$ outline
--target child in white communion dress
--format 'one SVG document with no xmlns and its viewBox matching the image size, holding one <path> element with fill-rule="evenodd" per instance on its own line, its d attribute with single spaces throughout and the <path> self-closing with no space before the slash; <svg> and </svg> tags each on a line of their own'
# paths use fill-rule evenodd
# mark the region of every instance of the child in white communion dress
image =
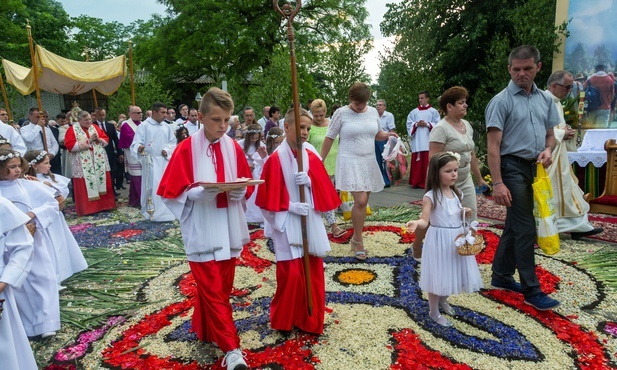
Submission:
<svg viewBox="0 0 617 370">
<path fill-rule="evenodd" d="M 32 257 L 34 249 L 32 237 L 24 225 L 31 220 L 28 216 L 15 207 L 11 202 L 0 196 L 0 250 L 2 254 L 0 261 L 0 358 L 3 368 L 9 369 L 32 370 L 37 369 L 37 365 L 19 314 L 13 293 L 13 289 L 19 289 L 24 282 L 32 265 Z"/>
</svg>

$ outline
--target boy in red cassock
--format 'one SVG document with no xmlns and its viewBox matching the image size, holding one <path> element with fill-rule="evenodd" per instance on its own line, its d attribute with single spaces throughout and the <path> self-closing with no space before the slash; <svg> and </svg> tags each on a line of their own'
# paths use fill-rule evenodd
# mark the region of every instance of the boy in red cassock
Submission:
<svg viewBox="0 0 617 370">
<path fill-rule="evenodd" d="M 284 126 L 286 139 L 265 163 L 261 178 L 266 182 L 258 187 L 256 205 L 261 208 L 265 218 L 272 226 L 272 236 L 276 257 L 276 272 L 277 288 L 270 307 L 271 328 L 282 331 L 291 331 L 294 326 L 306 332 L 317 334 L 323 333 L 325 298 L 325 287 L 323 263 L 322 257 L 330 250 L 329 242 L 320 212 L 336 209 L 341 202 L 330 180 L 320 157 L 314 147 L 306 142 L 312 121 L 307 111 L 300 108 L 300 133 L 302 145 L 301 153 L 297 153 L 296 130 L 293 108 L 286 113 Z M 304 273 L 301 225 L 301 216 L 306 216 L 309 251 L 311 287 L 313 308 L 312 315 L 308 315 L 306 287 Z M 303 172 L 298 172 L 296 155 L 303 155 Z M 305 203 L 300 203 L 299 184 L 304 185 Z"/>
<path fill-rule="evenodd" d="M 236 260 L 240 255 L 243 247 L 250 239 L 244 213 L 243 202 L 253 193 L 253 186 L 222 192 L 218 188 L 190 187 L 194 182 L 232 182 L 239 178 L 252 178 L 244 153 L 238 144 L 226 134 L 233 107 L 232 97 L 221 89 L 211 88 L 202 99 L 198 115 L 199 121 L 203 123 L 202 128 L 178 145 L 162 178 L 157 194 L 161 196 L 164 202 L 179 220 L 184 246 L 192 273 L 197 284 L 197 294 L 191 326 L 200 340 L 213 343 L 226 353 L 221 365 L 234 370 L 247 369 L 240 346 L 240 340 L 234 323 L 229 299 L 233 284 Z"/>
</svg>

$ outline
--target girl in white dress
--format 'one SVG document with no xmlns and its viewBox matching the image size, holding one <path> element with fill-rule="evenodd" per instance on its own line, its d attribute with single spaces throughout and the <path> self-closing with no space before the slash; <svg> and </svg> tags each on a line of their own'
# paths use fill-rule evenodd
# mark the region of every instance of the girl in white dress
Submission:
<svg viewBox="0 0 617 370">
<path fill-rule="evenodd" d="M 426 187 L 427 191 L 424 197 L 421 219 L 407 222 L 408 231 L 413 232 L 417 229 L 428 229 L 425 237 L 419 286 L 427 293 L 431 318 L 440 325 L 450 327 L 453 323 L 441 315 L 440 310 L 449 315 L 456 315 L 455 310 L 448 304 L 447 299 L 450 295 L 477 291 L 483 287 L 482 282 L 475 256 L 462 256 L 458 254 L 455 244 L 455 240 L 458 235 L 463 234 L 464 229 L 462 224 L 463 214 L 467 216 L 471 213 L 471 209 L 462 207 L 460 198 L 462 194 L 455 186 L 458 175 L 458 161 L 457 154 L 449 152 L 434 154 L 429 163 Z"/>
<path fill-rule="evenodd" d="M 76 273 L 86 269 L 88 265 L 78 244 L 68 226 L 63 213 L 60 211 L 58 216 L 50 225 L 48 232 L 53 250 L 50 251 L 50 256 L 56 272 L 56 277 L 59 284 Z M 54 196 L 58 202 L 60 210 L 64 208 L 64 202 L 69 192 L 68 186 L 70 179 L 57 174 L 53 174 L 50 170 L 50 162 L 46 152 L 38 150 L 29 150 L 24 156 L 30 167 L 27 174 L 50 188 L 54 191 Z M 65 286 L 59 285 L 59 290 L 63 290 Z"/>
<path fill-rule="evenodd" d="M 37 365 L 19 314 L 12 289 L 19 289 L 25 281 L 32 264 L 33 240 L 25 225 L 31 219 L 6 199 L 0 196 L 0 257 L 0 301 L 4 301 L 0 305 L 4 309 L 0 313 L 0 357 L 3 368 L 10 369 L 37 370 Z"/>
<path fill-rule="evenodd" d="M 260 124 L 249 124 L 243 140 L 238 141 L 238 143 L 244 152 L 254 180 L 260 178 L 260 174 L 256 173 L 255 166 L 254 155 L 257 153 L 258 149 L 263 147 L 265 150 L 265 145 L 262 141 L 262 132 Z M 247 200 L 245 216 L 247 222 L 258 223 L 263 224 L 264 219 L 259 208 L 255 204 L 256 191 L 255 190 L 251 197 Z"/>
<path fill-rule="evenodd" d="M 27 336 L 32 337 L 40 335 L 44 338 L 55 335 L 60 328 L 60 318 L 58 284 L 53 263 L 50 254 L 53 249 L 48 230 L 51 224 L 57 219 L 59 214 L 58 203 L 54 198 L 52 189 L 38 182 L 20 178 L 23 169 L 29 166 L 17 152 L 0 148 L 0 195 L 13 203 L 16 207 L 30 218 L 29 224 L 36 227 L 33 235 L 34 241 L 34 252 L 32 256 L 32 268 L 21 288 L 13 291 L 15 299 Z"/>
</svg>

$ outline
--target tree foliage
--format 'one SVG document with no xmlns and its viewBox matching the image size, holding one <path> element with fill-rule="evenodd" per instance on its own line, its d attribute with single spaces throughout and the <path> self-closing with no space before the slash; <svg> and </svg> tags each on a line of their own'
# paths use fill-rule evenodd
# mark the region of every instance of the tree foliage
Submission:
<svg viewBox="0 0 617 370">
<path fill-rule="evenodd" d="M 470 107 L 468 118 L 478 132 L 484 132 L 483 121 L 484 109 L 491 97 L 506 86 L 509 79 L 507 71 L 507 56 L 514 47 L 525 44 L 535 45 L 540 50 L 544 67 L 535 79 L 538 86 L 543 87 L 551 71 L 553 53 L 558 50 L 558 34 L 566 32 L 565 24 L 555 27 L 554 17 L 556 4 L 554 0 L 435 0 L 431 1 L 405 0 L 398 4 L 388 4 L 388 10 L 381 25 L 382 31 L 387 36 L 399 36 L 398 41 L 393 51 L 385 55 L 382 60 L 382 73 L 386 74 L 380 79 L 379 96 L 386 95 L 393 84 L 407 86 L 415 92 L 405 99 L 417 98 L 416 92 L 428 88 L 435 97 L 450 86 L 461 85 L 470 91 Z M 407 65 L 411 70 L 400 76 L 401 81 L 397 81 L 391 66 Z M 404 102 L 410 109 L 416 105 L 415 101 Z"/>
<path fill-rule="evenodd" d="M 75 55 L 68 41 L 68 32 L 70 24 L 69 16 L 58 1 L 52 0 L 1 0 L 0 5 L 0 45 L 1 57 L 25 66 L 31 65 L 31 61 L 26 26 L 28 20 L 31 27 L 34 41 L 49 50 L 62 56 L 71 57 Z"/>
<path fill-rule="evenodd" d="M 321 83 L 320 90 L 323 98 L 330 105 L 334 103 L 344 104 L 348 99 L 348 91 L 350 86 L 356 82 L 361 82 L 370 83 L 370 78 L 363 65 L 363 58 L 371 48 L 371 42 L 362 40 L 356 41 L 344 40 L 344 41 L 328 45 L 326 51 L 322 53 L 322 58 L 323 62 L 317 65 L 321 74 Z"/>
<path fill-rule="evenodd" d="M 118 22 L 105 22 L 101 19 L 83 15 L 71 19 L 75 31 L 70 35 L 71 42 L 76 50 L 87 50 L 89 61 L 100 61 L 112 58 L 116 56 L 125 54 L 128 47 L 127 41 L 130 35 L 129 30 L 130 28 Z"/>
<path fill-rule="evenodd" d="M 172 104 L 172 96 L 156 78 L 150 74 L 146 74 L 139 82 L 135 84 L 135 104 L 143 109 L 144 111 L 150 109 L 151 105 L 156 102 L 162 102 L 168 104 Z M 121 113 L 128 113 L 128 106 L 132 104 L 130 80 L 127 77 L 123 82 L 117 92 L 109 96 L 108 101 L 108 113 L 109 117 L 116 117 Z"/>
<path fill-rule="evenodd" d="M 136 38 L 135 57 L 138 62 L 164 80 L 173 83 L 179 81 L 192 81 L 205 75 L 211 78 L 220 86 L 221 81 L 244 81 L 248 86 L 267 87 L 260 82 L 250 80 L 257 74 L 266 73 L 275 58 L 276 53 L 287 45 L 286 25 L 268 0 L 216 0 L 205 2 L 189 2 L 182 0 L 161 0 L 168 7 L 167 16 L 155 19 L 153 23 L 144 25 L 144 30 L 150 29 L 151 34 Z M 311 0 L 304 2 L 300 13 L 294 20 L 294 26 L 298 59 L 310 64 L 323 60 L 317 54 L 329 44 L 337 42 L 346 37 L 352 40 L 371 39 L 365 21 L 368 14 L 364 6 L 364 0 L 349 0 L 344 2 L 333 0 Z M 286 88 L 284 76 L 273 76 L 269 84 Z"/>
<path fill-rule="evenodd" d="M 155 14 L 148 20 L 135 22 L 128 26 L 115 22 L 106 22 L 98 18 L 82 15 L 70 18 L 57 0 L 2 0 L 0 4 L 0 44 L 1 56 L 25 66 L 31 66 L 24 20 L 30 19 L 35 41 L 47 49 L 69 59 L 84 60 L 86 48 L 90 61 L 97 61 L 126 53 L 128 39 L 132 40 L 135 65 L 148 75 L 146 84 L 137 87 L 138 103 L 146 106 L 157 100 L 175 104 L 181 102 L 197 104 L 191 99 L 198 90 L 203 93 L 208 86 L 194 81 L 205 76 L 208 84 L 220 86 L 226 80 L 238 109 L 249 104 L 259 109 L 264 105 L 278 104 L 284 110 L 291 102 L 291 90 L 287 25 L 273 7 L 271 0 L 212 0 L 206 1 L 158 0 L 168 8 L 164 14 Z M 360 61 L 371 40 L 364 0 L 306 0 L 294 22 L 297 67 L 300 101 L 321 97 L 329 103 L 343 99 L 350 84 L 358 80 L 369 81 Z M 124 112 L 131 99 L 126 80 L 120 90 L 109 99 L 110 113 Z M 138 98 L 146 93 L 140 90 L 152 88 L 146 97 Z M 160 93 L 160 99 L 155 98 Z"/>
</svg>

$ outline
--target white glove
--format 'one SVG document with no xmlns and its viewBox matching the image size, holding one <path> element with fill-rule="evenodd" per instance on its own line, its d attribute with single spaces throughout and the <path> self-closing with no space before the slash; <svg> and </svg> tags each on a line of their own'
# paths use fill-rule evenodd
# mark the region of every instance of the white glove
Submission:
<svg viewBox="0 0 617 370">
<path fill-rule="evenodd" d="M 307 216 L 309 213 L 309 208 L 310 208 L 308 203 L 294 202 L 290 202 L 289 204 L 288 211 L 294 214 L 301 216 Z"/>
<path fill-rule="evenodd" d="M 242 187 L 237 189 L 232 190 L 229 192 L 230 200 L 234 201 L 238 201 L 242 200 L 245 196 L 246 192 L 246 187 Z"/>
<path fill-rule="evenodd" d="M 295 175 L 296 181 L 296 185 L 304 185 L 310 187 L 311 185 L 311 180 L 306 172 L 297 172 Z"/>
<path fill-rule="evenodd" d="M 213 201 L 220 192 L 219 188 L 204 188 L 200 186 L 191 189 L 187 191 L 187 196 L 189 200 L 196 201 Z"/>
</svg>

